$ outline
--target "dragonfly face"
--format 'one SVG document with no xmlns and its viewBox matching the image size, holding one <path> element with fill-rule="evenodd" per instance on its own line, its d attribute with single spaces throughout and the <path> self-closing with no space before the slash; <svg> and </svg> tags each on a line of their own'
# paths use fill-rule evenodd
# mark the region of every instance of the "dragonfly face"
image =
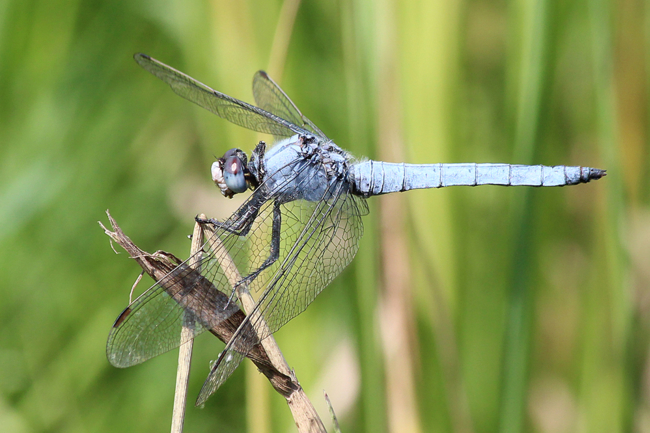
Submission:
<svg viewBox="0 0 650 433">
<path fill-rule="evenodd" d="M 240 149 L 234 148 L 227 151 L 224 156 L 213 163 L 211 170 L 213 182 L 217 185 L 224 196 L 231 199 L 235 194 L 244 192 L 248 189 L 255 189 L 257 185 L 257 180 L 248 169 L 247 162 L 247 154 Z"/>
</svg>

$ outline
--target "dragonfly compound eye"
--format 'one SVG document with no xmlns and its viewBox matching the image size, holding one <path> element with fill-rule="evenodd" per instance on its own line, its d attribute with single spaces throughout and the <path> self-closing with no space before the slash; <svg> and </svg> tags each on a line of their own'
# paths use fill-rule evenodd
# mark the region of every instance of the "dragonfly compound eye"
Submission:
<svg viewBox="0 0 650 433">
<path fill-rule="evenodd" d="M 247 191 L 247 184 L 244 171 L 244 165 L 239 157 L 234 155 L 226 158 L 223 164 L 223 176 L 226 186 L 234 193 L 241 193 Z"/>
</svg>

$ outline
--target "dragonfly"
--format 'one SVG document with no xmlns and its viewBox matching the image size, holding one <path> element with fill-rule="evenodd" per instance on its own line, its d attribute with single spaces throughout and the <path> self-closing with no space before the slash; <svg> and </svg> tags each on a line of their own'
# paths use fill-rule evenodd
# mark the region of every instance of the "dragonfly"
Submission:
<svg viewBox="0 0 650 433">
<path fill-rule="evenodd" d="M 143 293 L 118 316 L 108 336 L 107 358 L 116 367 L 132 366 L 175 348 L 229 317 L 236 311 L 240 290 L 245 289 L 257 295 L 255 305 L 214 363 L 197 399 L 199 406 L 224 383 L 254 346 L 304 311 L 316 297 L 353 260 L 363 233 L 362 217 L 368 213 L 367 199 L 372 196 L 425 188 L 490 185 L 548 187 L 580 184 L 606 176 L 606 170 L 575 166 L 514 165 L 497 163 L 409 164 L 357 159 L 337 145 L 303 114 L 280 87 L 262 70 L 253 77 L 254 105 L 230 97 L 151 57 L 138 53 L 133 57 L 139 65 L 166 83 L 180 96 L 237 125 L 273 136 L 275 141 L 270 147 L 262 140 L 255 146 L 250 158 L 239 148 L 230 149 L 212 164 L 211 173 L 213 181 L 225 197 L 252 191 L 244 203 L 226 220 L 199 220 L 212 228 L 200 259 L 200 278 L 206 278 L 231 301 L 216 307 L 212 293 L 197 293 L 203 285 L 188 283 L 179 291 L 175 282 L 196 277 L 196 272 L 188 266 L 180 266 Z M 189 314 L 194 324 L 191 334 L 180 332 Z M 233 283 L 232 272 L 234 266 L 238 276 Z"/>
</svg>

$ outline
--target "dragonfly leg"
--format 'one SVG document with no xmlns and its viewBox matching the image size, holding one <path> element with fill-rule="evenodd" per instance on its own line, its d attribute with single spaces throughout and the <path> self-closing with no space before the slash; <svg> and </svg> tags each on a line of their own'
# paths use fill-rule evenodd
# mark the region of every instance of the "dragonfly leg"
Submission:
<svg viewBox="0 0 650 433">
<path fill-rule="evenodd" d="M 246 220 L 236 221 L 235 223 L 223 222 L 217 220 L 213 218 L 205 219 L 201 219 L 197 218 L 195 219 L 198 223 L 203 224 L 211 224 L 215 227 L 231 234 L 239 236 L 246 236 L 252 227 L 253 222 L 257 216 L 257 211 L 251 214 L 251 220 Z"/>
<path fill-rule="evenodd" d="M 235 286 L 233 294 L 240 286 L 248 284 L 254 280 L 259 274 L 278 260 L 280 249 L 281 227 L 281 211 L 280 204 L 276 201 L 274 204 L 271 242 L 269 255 L 259 268 L 240 280 Z"/>
<path fill-rule="evenodd" d="M 264 200 L 257 199 L 253 197 L 246 206 L 242 206 L 229 220 L 222 222 L 212 218 L 207 219 L 195 218 L 196 222 L 203 224 L 211 224 L 215 227 L 232 234 L 239 236 L 247 236 L 259 212 L 260 207 L 259 202 Z"/>
</svg>

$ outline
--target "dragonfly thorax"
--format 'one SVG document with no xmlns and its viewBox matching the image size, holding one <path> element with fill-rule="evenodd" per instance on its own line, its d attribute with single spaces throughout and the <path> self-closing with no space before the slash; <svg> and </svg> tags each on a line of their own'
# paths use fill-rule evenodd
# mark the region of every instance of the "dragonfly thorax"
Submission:
<svg viewBox="0 0 650 433">
<path fill-rule="evenodd" d="M 348 170 L 348 157 L 347 153 L 331 142 L 324 142 L 297 135 L 278 142 L 265 152 L 263 159 L 263 174 L 260 178 L 260 185 L 270 195 L 280 202 L 285 203 L 300 199 L 312 202 L 317 202 L 323 200 L 328 200 L 333 197 L 335 190 L 337 195 L 347 189 L 347 185 L 341 185 L 345 180 Z M 259 175 L 261 165 L 259 159 L 254 155 L 248 165 L 249 170 L 252 174 Z"/>
</svg>

